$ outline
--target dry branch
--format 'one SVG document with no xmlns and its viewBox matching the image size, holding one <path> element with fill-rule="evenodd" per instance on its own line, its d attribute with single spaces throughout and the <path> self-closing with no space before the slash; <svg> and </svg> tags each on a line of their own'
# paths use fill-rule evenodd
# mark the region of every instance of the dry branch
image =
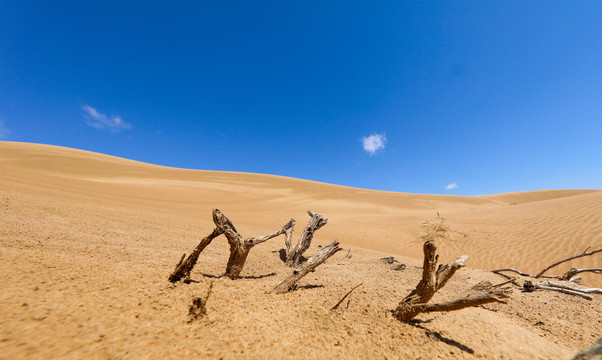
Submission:
<svg viewBox="0 0 602 360">
<path fill-rule="evenodd" d="M 328 219 L 317 213 L 313 213 L 311 210 L 306 211 L 311 218 L 309 222 L 296 245 L 293 247 L 287 233 L 287 240 L 285 243 L 287 247 L 286 265 L 293 267 L 297 267 L 300 262 L 302 254 L 309 248 L 315 232 L 322 227 L 327 224 Z"/>
<path fill-rule="evenodd" d="M 491 283 L 484 281 L 476 285 L 465 294 L 452 300 L 433 304 L 423 303 L 405 304 L 397 308 L 394 313 L 394 316 L 401 321 L 407 321 L 413 318 L 420 313 L 435 312 L 444 312 L 460 310 L 468 307 L 472 307 L 494 302 L 507 303 L 506 299 L 509 297 L 510 289 L 506 288 L 501 288 L 497 285 L 491 285 Z"/>
<path fill-rule="evenodd" d="M 583 288 L 575 287 L 567 285 L 549 281 L 545 281 L 540 284 L 547 286 L 551 286 L 561 288 L 578 291 L 578 292 L 587 293 L 602 293 L 602 289 L 598 288 Z"/>
<path fill-rule="evenodd" d="M 561 280 L 566 280 L 571 281 L 577 274 L 587 272 L 591 272 L 597 274 L 602 274 L 602 268 L 591 268 L 581 269 L 571 268 L 571 269 L 561 276 L 558 278 Z"/>
<path fill-rule="evenodd" d="M 493 302 L 500 302 L 505 303 L 511 289 L 500 287 L 509 282 L 496 285 L 492 285 L 487 282 L 477 284 L 465 294 L 452 300 L 445 302 L 433 304 L 428 304 L 428 302 L 438 290 L 442 288 L 458 269 L 465 266 L 468 255 L 465 255 L 457 258 L 449 264 L 443 264 L 437 267 L 438 257 L 436 253 L 436 246 L 430 241 L 426 241 L 423 246 L 424 256 L 423 272 L 421 280 L 413 291 L 401 301 L 393 312 L 393 316 L 402 321 L 407 321 L 413 318 L 420 313 L 438 311 L 452 311 Z"/>
<path fill-rule="evenodd" d="M 247 239 L 243 239 L 229 219 L 218 210 L 214 210 L 214 221 L 217 227 L 226 237 L 230 246 L 230 256 L 228 261 L 225 275 L 232 279 L 237 279 L 239 276 L 242 270 L 250 249 L 256 245 L 264 242 L 275 237 L 293 230 L 291 230 L 294 225 L 294 219 L 292 219 L 279 230 L 272 233 L 257 237 Z"/>
<path fill-rule="evenodd" d="M 362 285 L 364 284 L 362 283 L 360 283 L 347 292 L 333 307 L 328 311 L 331 311 L 336 310 L 345 299 L 357 288 Z"/>
<path fill-rule="evenodd" d="M 189 256 L 184 260 L 186 254 L 183 254 L 180 260 L 176 266 L 173 272 L 170 274 L 169 279 L 170 282 L 177 282 L 183 278 L 188 279 L 192 270 L 196 263 L 200 254 L 206 246 L 210 244 L 213 239 L 218 236 L 222 233 L 219 228 L 215 228 L 211 234 L 204 238 L 200 242 Z M 215 216 L 215 212 L 220 210 L 214 210 L 214 218 Z"/>
<path fill-rule="evenodd" d="M 513 272 L 525 277 L 538 279 L 539 278 L 546 278 L 564 280 L 573 281 L 577 281 L 579 277 L 575 276 L 581 273 L 590 272 L 597 274 L 602 274 L 602 268 L 594 268 L 580 269 L 572 268 L 564 274 L 559 276 L 557 275 L 544 275 L 544 273 L 556 266 L 568 261 L 582 257 L 589 256 L 597 253 L 602 252 L 602 248 L 588 252 L 587 248 L 583 253 L 566 258 L 556 262 L 545 268 L 536 275 L 532 275 L 525 273 L 513 268 L 504 268 L 492 270 L 491 271 L 506 278 L 510 278 L 509 276 L 504 274 L 503 272 Z"/>
<path fill-rule="evenodd" d="M 582 257 L 589 256 L 597 253 L 602 252 L 602 248 L 600 249 L 595 250 L 588 252 L 587 251 L 587 250 L 580 254 L 572 256 L 568 258 L 563 259 L 547 267 L 542 270 L 537 274 L 533 277 L 537 278 L 541 277 L 543 274 L 552 268 L 565 262 Z"/>
<path fill-rule="evenodd" d="M 531 292 L 535 290 L 535 289 L 555 291 L 577 296 L 580 296 L 588 300 L 593 300 L 593 297 L 584 292 L 578 290 L 580 289 L 573 288 L 566 286 L 556 286 L 551 284 L 547 281 L 540 283 L 536 283 L 529 281 L 525 281 L 524 286 L 525 291 Z M 556 285 L 561 285 L 560 283 Z"/>
<path fill-rule="evenodd" d="M 292 219 L 281 229 L 275 232 L 261 236 L 248 239 L 243 239 L 229 219 L 218 209 L 214 209 L 212 214 L 214 223 L 216 227 L 210 235 L 201 240 L 201 241 L 189 256 L 184 260 L 186 254 L 184 254 L 169 277 L 169 282 L 176 282 L 182 279 L 188 279 L 192 270 L 196 263 L 200 254 L 211 242 L 216 237 L 222 234 L 225 235 L 230 245 L 230 255 L 225 274 L 232 279 L 236 279 L 241 272 L 249 252 L 252 247 L 284 233 L 289 237 L 294 225 L 294 220 Z"/>
<path fill-rule="evenodd" d="M 336 240 L 312 256 L 299 268 L 294 270 L 292 274 L 271 290 L 270 293 L 282 294 L 291 290 L 299 280 L 324 262 L 338 251 L 343 250 L 339 246 L 339 242 Z"/>
</svg>

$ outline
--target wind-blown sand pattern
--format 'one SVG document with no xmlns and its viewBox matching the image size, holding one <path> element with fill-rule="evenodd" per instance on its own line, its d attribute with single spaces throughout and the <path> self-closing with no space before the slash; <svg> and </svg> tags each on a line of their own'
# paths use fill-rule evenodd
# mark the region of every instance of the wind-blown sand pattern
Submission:
<svg viewBox="0 0 602 360">
<path fill-rule="evenodd" d="M 172 169 L 88 152 L 44 145 L 0 142 L 0 262 L 0 358 L 193 358 L 407 358 L 563 359 L 594 342 L 602 333 L 602 294 L 590 301 L 564 294 L 547 292 L 523 293 L 515 288 L 508 305 L 492 304 L 450 313 L 423 314 L 418 317 L 426 322 L 412 325 L 395 321 L 389 312 L 418 283 L 422 261 L 422 243 L 418 239 L 424 222 L 441 215 L 449 227 L 448 238 L 438 242 L 441 263 L 467 253 L 469 268 L 461 269 L 434 300 L 452 296 L 482 280 L 501 281 L 501 277 L 482 270 L 511 266 L 533 274 L 555 261 L 602 245 L 602 190 L 554 190 L 472 197 L 406 194 L 365 190 L 268 175 Z M 318 231 L 308 255 L 337 238 L 354 257 L 345 259 L 346 251 L 341 251 L 300 282 L 300 289 L 280 296 L 266 293 L 291 272 L 279 258 L 285 240 L 281 236 L 253 248 L 239 280 L 222 279 L 229 250 L 224 237 L 217 238 L 201 255 L 191 277 L 198 283 L 171 285 L 166 279 L 183 253 L 189 253 L 202 237 L 212 232 L 211 209 L 218 208 L 232 220 L 242 236 L 257 236 L 277 230 L 292 217 L 297 220 L 295 235 L 299 236 L 308 219 L 306 209 L 317 211 L 329 219 L 328 225 Z M 214 284 L 204 319 L 187 325 L 186 315 L 193 296 L 204 296 L 212 280 Z M 558 275 L 570 267 L 601 267 L 601 255 L 578 259 L 549 272 Z M 404 271 L 393 271 L 378 258 L 392 255 L 409 266 Z M 349 297 L 349 303 L 332 312 L 328 311 L 351 287 L 363 282 Z M 602 287 L 601 275 L 585 276 L 587 285 Z"/>
</svg>

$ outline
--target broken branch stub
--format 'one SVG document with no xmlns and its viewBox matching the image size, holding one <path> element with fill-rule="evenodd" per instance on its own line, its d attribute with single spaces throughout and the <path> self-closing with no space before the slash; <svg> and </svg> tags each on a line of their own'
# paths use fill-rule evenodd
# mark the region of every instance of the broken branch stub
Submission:
<svg viewBox="0 0 602 360">
<path fill-rule="evenodd" d="M 320 213 L 313 213 L 310 209 L 307 212 L 311 218 L 309 222 L 296 245 L 293 247 L 287 233 L 287 243 L 286 241 L 287 250 L 286 265 L 293 267 L 297 267 L 300 262 L 302 254 L 309 248 L 315 232 L 322 227 L 327 224 L 328 219 L 323 217 Z"/>
<path fill-rule="evenodd" d="M 214 238 L 222 234 L 221 230 L 219 228 L 215 228 L 211 234 L 201 240 L 201 241 L 195 248 L 191 254 L 184 260 L 186 254 L 183 255 L 172 273 L 170 274 L 169 279 L 170 282 L 177 282 L 183 278 L 185 279 L 189 278 L 191 272 L 197 261 L 199 256 L 204 249 L 209 245 Z M 214 210 L 214 218 L 215 216 L 215 212 L 220 210 Z"/>
<path fill-rule="evenodd" d="M 463 295 L 452 300 L 440 303 L 428 304 L 428 301 L 433 297 L 435 293 L 445 285 L 458 269 L 466 265 L 467 255 L 462 256 L 457 258 L 449 264 L 444 264 L 437 266 L 438 256 L 436 253 L 436 246 L 430 241 L 426 241 L 423 246 L 424 254 L 424 261 L 422 278 L 414 290 L 399 303 L 397 308 L 393 312 L 393 316 L 402 321 L 407 321 L 413 318 L 420 313 L 439 311 L 452 311 L 488 303 L 493 302 L 500 302 L 504 303 L 511 289 L 499 287 L 505 284 L 493 285 L 487 282 L 480 283 L 471 288 Z"/>
<path fill-rule="evenodd" d="M 317 253 L 312 256 L 299 268 L 294 270 L 292 274 L 271 290 L 270 293 L 282 294 L 291 290 L 299 280 L 324 262 L 338 251 L 343 250 L 339 246 L 339 242 L 335 240 L 334 242 L 325 247 Z"/>
</svg>

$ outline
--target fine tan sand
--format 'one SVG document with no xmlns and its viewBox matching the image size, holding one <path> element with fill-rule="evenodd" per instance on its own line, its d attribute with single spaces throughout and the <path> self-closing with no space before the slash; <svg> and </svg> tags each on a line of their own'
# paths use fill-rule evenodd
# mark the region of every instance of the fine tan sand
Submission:
<svg viewBox="0 0 602 360">
<path fill-rule="evenodd" d="M 419 315 L 420 323 L 408 324 L 394 320 L 389 311 L 415 287 L 421 275 L 423 225 L 440 215 L 449 227 L 446 238 L 438 241 L 441 262 L 449 262 L 459 255 L 469 254 L 468 267 L 460 270 L 433 300 L 449 298 L 482 280 L 500 282 L 502 278 L 485 270 L 510 266 L 532 274 L 560 259 L 602 246 L 602 190 L 553 190 L 471 197 L 411 194 L 363 190 L 277 176 L 173 169 L 78 150 L 37 144 L 0 142 L 0 287 L 0 359 L 101 358 L 322 359 L 327 358 L 426 359 L 565 359 L 602 336 L 602 295 L 596 295 L 592 301 L 555 292 L 522 293 L 516 286 L 508 304 L 491 304 L 454 312 Z M 345 248 L 299 282 L 300 288 L 283 296 L 265 293 L 292 272 L 279 258 L 285 239 L 279 236 L 252 249 L 239 281 L 222 278 L 228 256 L 228 243 L 220 236 L 202 253 L 192 275 L 197 283 L 171 285 L 166 279 L 183 253 L 189 253 L 203 237 L 212 231 L 211 209 L 218 208 L 231 219 L 243 236 L 257 236 L 277 230 L 291 218 L 296 218 L 296 239 L 309 219 L 305 210 L 317 211 L 329 219 L 328 224 L 317 232 L 307 256 L 337 238 Z M 193 296 L 204 296 L 212 281 L 213 289 L 204 319 L 188 324 L 187 315 Z M 589 256 L 549 271 L 558 275 L 572 267 L 602 267 L 602 256 Z M 378 259 L 390 255 L 409 266 L 397 272 Z M 328 311 L 350 288 L 363 283 L 338 310 Z M 585 284 L 602 288 L 601 275 L 584 276 Z M 352 258 L 344 258 L 349 248 Z"/>
</svg>

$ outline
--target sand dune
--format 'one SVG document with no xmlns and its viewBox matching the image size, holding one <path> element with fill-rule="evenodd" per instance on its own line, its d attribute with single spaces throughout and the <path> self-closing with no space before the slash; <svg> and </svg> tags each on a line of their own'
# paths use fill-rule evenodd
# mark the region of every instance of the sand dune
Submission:
<svg viewBox="0 0 602 360">
<path fill-rule="evenodd" d="M 449 226 L 448 238 L 438 243 L 443 262 L 468 253 L 470 267 L 483 270 L 510 266 L 532 273 L 561 258 L 602 245 L 602 190 L 555 190 L 470 197 L 410 194 L 372 191 L 269 175 L 172 169 L 88 152 L 45 145 L 0 142 L 0 195 L 2 219 L 2 304 L 0 358 L 108 357 L 139 358 L 207 356 L 213 358 L 458 358 L 564 358 L 601 336 L 602 314 L 600 298 L 589 301 L 562 294 L 528 294 L 515 291 L 509 305 L 492 305 L 454 313 L 423 316 L 431 322 L 415 326 L 398 323 L 387 313 L 415 284 L 420 275 L 422 223 L 441 215 Z M 318 232 L 310 252 L 336 238 L 355 255 L 349 260 L 337 255 L 304 281 L 305 288 L 282 296 L 264 294 L 289 272 L 277 255 L 284 242 L 279 237 L 253 249 L 240 281 L 213 277 L 223 273 L 228 250 L 225 241 L 215 241 L 202 255 L 193 275 L 200 283 L 172 286 L 165 279 L 183 252 L 188 252 L 212 229 L 211 210 L 218 207 L 231 219 L 243 235 L 254 236 L 277 230 L 293 216 L 297 221 L 297 235 L 307 220 L 307 208 L 329 217 L 329 224 Z M 185 324 L 185 315 L 192 296 L 203 294 L 212 280 L 215 284 L 206 319 L 197 324 Z M 440 295 L 447 296 L 482 279 L 498 280 L 497 275 L 467 268 Z M 333 315 L 327 311 L 351 286 L 365 282 L 353 296 L 349 307 Z M 551 272 L 557 273 L 573 267 L 602 266 L 601 256 L 578 259 Z M 410 265 L 405 272 L 394 272 L 377 259 L 391 254 Z M 601 286 L 600 276 L 585 278 L 590 285 Z"/>
</svg>

